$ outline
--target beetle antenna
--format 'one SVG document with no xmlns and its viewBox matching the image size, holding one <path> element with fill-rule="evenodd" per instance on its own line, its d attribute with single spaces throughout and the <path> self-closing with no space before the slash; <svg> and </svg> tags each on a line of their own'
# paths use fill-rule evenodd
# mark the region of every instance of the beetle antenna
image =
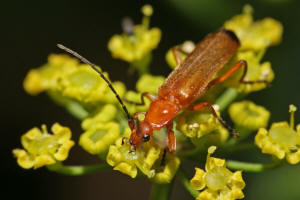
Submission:
<svg viewBox="0 0 300 200">
<path fill-rule="evenodd" d="M 118 94 L 114 88 L 111 83 L 103 74 L 97 67 L 88 60 L 76 52 L 68 48 L 61 44 L 57 44 L 57 47 L 67 52 L 81 60 L 82 62 L 87 64 L 91 66 L 101 77 L 108 85 L 111 90 L 112 90 L 122 107 L 125 113 L 127 118 L 128 118 L 129 123 L 134 124 L 134 120 L 133 119 L 130 115 L 126 107 Z"/>
</svg>

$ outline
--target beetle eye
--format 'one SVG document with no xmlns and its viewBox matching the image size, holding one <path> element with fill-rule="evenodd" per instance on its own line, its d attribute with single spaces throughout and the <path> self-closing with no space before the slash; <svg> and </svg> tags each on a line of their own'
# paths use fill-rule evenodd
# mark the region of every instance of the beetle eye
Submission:
<svg viewBox="0 0 300 200">
<path fill-rule="evenodd" d="M 148 134 L 144 134 L 142 138 L 142 141 L 145 142 L 149 141 L 150 140 L 150 136 Z"/>
</svg>

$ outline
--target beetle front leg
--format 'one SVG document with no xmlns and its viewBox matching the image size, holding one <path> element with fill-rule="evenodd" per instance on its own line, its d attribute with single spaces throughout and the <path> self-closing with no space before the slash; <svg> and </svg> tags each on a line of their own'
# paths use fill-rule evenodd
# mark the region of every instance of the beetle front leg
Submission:
<svg viewBox="0 0 300 200">
<path fill-rule="evenodd" d="M 176 139 L 173 129 L 173 120 L 172 120 L 168 122 L 166 126 L 168 133 L 168 144 L 169 152 L 175 152 L 176 150 Z"/>
<path fill-rule="evenodd" d="M 150 93 L 146 92 L 145 92 L 141 94 L 141 102 L 136 102 L 129 100 L 125 98 L 123 100 L 128 103 L 138 105 L 136 106 L 141 106 L 145 105 L 145 98 L 149 99 L 152 103 L 154 101 L 158 98 L 156 96 Z"/>
</svg>

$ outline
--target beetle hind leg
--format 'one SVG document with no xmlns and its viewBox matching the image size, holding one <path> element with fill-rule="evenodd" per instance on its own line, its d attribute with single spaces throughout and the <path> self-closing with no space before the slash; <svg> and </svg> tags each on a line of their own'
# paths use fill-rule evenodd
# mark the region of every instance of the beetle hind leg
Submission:
<svg viewBox="0 0 300 200">
<path fill-rule="evenodd" d="M 191 106 L 190 109 L 196 111 L 203 110 L 201 109 L 207 108 L 211 111 L 214 117 L 218 119 L 218 120 L 222 125 L 225 128 L 230 132 L 233 136 L 238 138 L 239 136 L 239 134 L 228 124 L 227 123 L 222 117 L 218 116 L 215 110 L 212 105 L 206 102 L 201 102 L 199 103 Z"/>
<path fill-rule="evenodd" d="M 248 66 L 247 61 L 243 60 L 240 60 L 230 68 L 225 73 L 211 81 L 208 85 L 207 88 L 208 89 L 212 86 L 223 82 L 229 78 L 233 75 L 242 67 L 244 67 L 244 70 L 242 75 L 239 81 L 240 83 L 247 84 L 264 83 L 268 86 L 270 86 L 270 82 L 266 81 L 268 80 L 263 80 L 249 81 L 245 80 L 246 74 L 247 74 Z"/>
</svg>

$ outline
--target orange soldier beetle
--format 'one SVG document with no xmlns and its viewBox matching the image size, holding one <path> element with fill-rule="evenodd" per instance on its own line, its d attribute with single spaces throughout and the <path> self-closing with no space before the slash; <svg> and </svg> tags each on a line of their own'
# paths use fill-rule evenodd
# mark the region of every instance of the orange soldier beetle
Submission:
<svg viewBox="0 0 300 200">
<path fill-rule="evenodd" d="M 168 144 L 169 152 L 175 152 L 176 148 L 176 139 L 173 130 L 173 119 L 182 109 L 201 110 L 207 107 L 224 127 L 230 131 L 234 136 L 238 136 L 237 132 L 228 125 L 216 112 L 212 105 L 206 102 L 201 102 L 195 105 L 191 104 L 197 99 L 203 95 L 211 86 L 223 82 L 244 66 L 243 76 L 239 79 L 241 83 L 254 83 L 259 82 L 268 83 L 264 80 L 254 81 L 248 81 L 244 80 L 247 70 L 247 62 L 243 60 L 239 61 L 226 72 L 222 75 L 214 79 L 213 78 L 233 56 L 237 51 L 240 45 L 239 39 L 231 30 L 222 29 L 205 37 L 186 58 L 182 63 L 180 59 L 177 48 L 173 48 L 173 53 L 178 66 L 168 77 L 158 90 L 158 95 L 157 97 L 149 93 L 143 93 L 141 97 L 141 103 L 135 103 L 138 105 L 144 105 L 144 97 L 148 98 L 151 102 L 149 109 L 145 114 L 144 121 L 139 121 L 138 116 L 141 113 L 135 113 L 133 118 L 129 113 L 123 102 L 111 84 L 98 69 L 91 62 L 72 50 L 59 44 L 57 46 L 78 58 L 83 62 L 90 65 L 107 83 L 110 88 L 114 93 L 121 105 L 127 117 L 129 126 L 132 132 L 129 141 L 132 152 L 143 143 L 149 141 L 153 135 L 153 131 L 166 127 L 168 132 Z"/>
</svg>

